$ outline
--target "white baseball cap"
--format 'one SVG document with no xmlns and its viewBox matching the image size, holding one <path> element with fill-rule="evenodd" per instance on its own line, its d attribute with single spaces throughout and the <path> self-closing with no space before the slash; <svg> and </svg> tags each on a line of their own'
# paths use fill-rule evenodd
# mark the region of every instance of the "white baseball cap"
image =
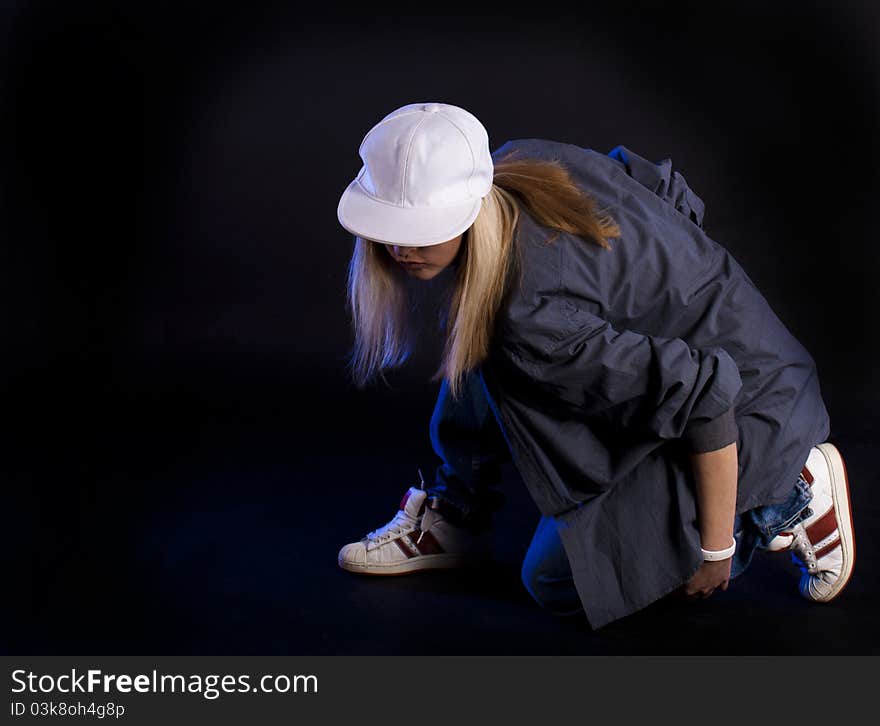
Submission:
<svg viewBox="0 0 880 726">
<path fill-rule="evenodd" d="M 494 172 L 487 131 L 477 118 L 464 109 L 450 104 L 432 102 L 408 104 L 388 114 L 365 135 L 358 151 L 364 166 L 341 195 L 337 211 L 339 221 L 346 230 L 357 236 L 380 242 L 412 246 L 425 246 L 448 241 L 467 230 L 479 214 L 483 198 L 491 191 Z"/>
</svg>

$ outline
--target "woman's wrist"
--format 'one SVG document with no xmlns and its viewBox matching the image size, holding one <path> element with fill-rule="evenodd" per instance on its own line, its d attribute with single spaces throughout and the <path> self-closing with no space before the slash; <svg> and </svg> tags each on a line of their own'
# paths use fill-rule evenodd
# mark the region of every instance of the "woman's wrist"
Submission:
<svg viewBox="0 0 880 726">
<path fill-rule="evenodd" d="M 707 549 L 703 545 L 702 550 L 704 561 L 716 561 L 729 559 L 735 554 L 736 548 L 736 540 L 731 536 L 729 544 L 725 548 L 711 549 Z"/>
<path fill-rule="evenodd" d="M 701 533 L 700 539 L 702 548 L 710 551 L 721 550 L 729 547 L 733 539 L 732 528 L 725 533 L 717 534 L 705 535 Z"/>
</svg>

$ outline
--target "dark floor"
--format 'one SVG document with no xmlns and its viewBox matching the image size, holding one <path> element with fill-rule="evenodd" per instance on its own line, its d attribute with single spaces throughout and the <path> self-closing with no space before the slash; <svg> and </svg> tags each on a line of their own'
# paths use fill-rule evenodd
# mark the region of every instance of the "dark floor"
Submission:
<svg viewBox="0 0 880 726">
<path fill-rule="evenodd" d="M 338 570 L 335 559 L 339 547 L 391 519 L 404 490 L 435 467 L 426 428 L 437 387 L 427 384 L 386 392 L 327 391 L 273 389 L 271 381 L 229 390 L 222 406 L 205 394 L 216 383 L 202 376 L 116 398 L 83 413 L 76 398 L 51 423 L 37 416 L 21 422 L 10 442 L 9 506 L 3 508 L 10 558 L 4 607 L 15 628 L 4 628 L 7 652 L 17 654 L 696 654 L 880 653 L 880 623 L 876 617 L 878 563 L 873 538 L 880 522 L 880 475 L 873 463 L 878 421 L 855 408 L 833 413 L 833 435 L 846 458 L 852 488 L 858 559 L 853 580 L 839 600 L 825 606 L 806 603 L 797 593 L 798 572 L 785 555 L 764 554 L 726 591 L 698 604 L 664 601 L 593 633 L 582 618 L 558 619 L 537 607 L 521 585 L 518 570 L 539 515 L 514 469 L 505 469 L 506 502 L 494 531 L 496 563 L 482 570 L 372 579 Z"/>
</svg>

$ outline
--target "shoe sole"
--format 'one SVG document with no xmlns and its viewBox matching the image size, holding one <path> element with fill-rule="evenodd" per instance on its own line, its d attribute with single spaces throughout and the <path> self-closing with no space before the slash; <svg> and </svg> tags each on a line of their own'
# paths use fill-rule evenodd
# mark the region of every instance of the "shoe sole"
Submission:
<svg viewBox="0 0 880 726">
<path fill-rule="evenodd" d="M 850 493 L 846 468 L 842 455 L 836 447 L 829 442 L 817 444 L 816 448 L 823 454 L 830 472 L 833 503 L 842 553 L 842 569 L 840 575 L 832 588 L 826 596 L 813 600 L 817 602 L 828 602 L 837 597 L 851 578 L 855 562 L 856 550 Z"/>
<path fill-rule="evenodd" d="M 338 566 L 347 571 L 360 574 L 379 575 L 398 575 L 409 574 L 424 570 L 447 569 L 473 567 L 485 564 L 489 560 L 488 556 L 481 557 L 472 555 L 468 556 L 443 554 L 426 555 L 399 563 L 384 565 L 355 563 L 338 559 Z"/>
</svg>

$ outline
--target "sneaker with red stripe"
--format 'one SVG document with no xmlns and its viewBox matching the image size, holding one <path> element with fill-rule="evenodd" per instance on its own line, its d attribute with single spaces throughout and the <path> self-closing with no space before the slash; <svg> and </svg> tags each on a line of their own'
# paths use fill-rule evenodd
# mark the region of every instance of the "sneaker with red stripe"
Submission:
<svg viewBox="0 0 880 726">
<path fill-rule="evenodd" d="M 483 562 L 490 556 L 488 533 L 474 533 L 451 524 L 438 511 L 427 506 L 427 493 L 422 489 L 410 487 L 401 501 L 398 512 L 387 524 L 369 533 L 360 540 L 342 547 L 337 557 L 340 568 L 357 573 L 386 575 L 410 573 L 430 569 L 462 567 Z"/>
<path fill-rule="evenodd" d="M 832 443 L 826 442 L 812 448 L 801 474 L 811 486 L 813 497 L 810 503 L 811 515 L 788 532 L 783 532 L 771 541 L 769 548 L 774 551 L 791 551 L 793 560 L 802 570 L 799 590 L 802 596 L 811 601 L 826 602 L 837 597 L 851 578 L 855 560 L 855 542 L 851 503 L 846 468 L 839 450 Z"/>
</svg>

